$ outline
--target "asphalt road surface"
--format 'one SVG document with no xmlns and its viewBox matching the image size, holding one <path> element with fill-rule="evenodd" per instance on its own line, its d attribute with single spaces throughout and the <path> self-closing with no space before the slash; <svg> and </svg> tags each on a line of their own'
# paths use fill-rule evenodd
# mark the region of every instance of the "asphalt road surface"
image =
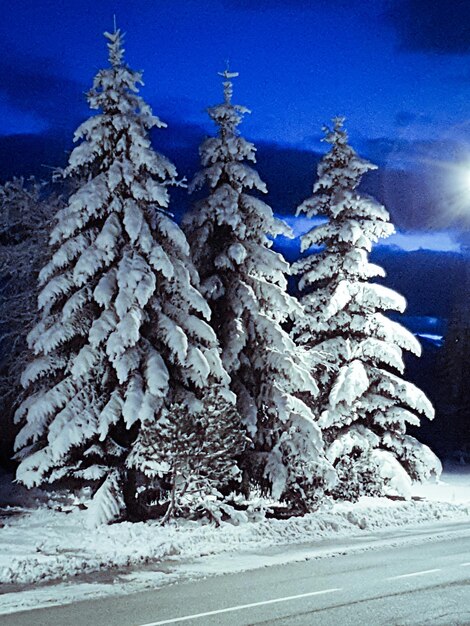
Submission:
<svg viewBox="0 0 470 626">
<path fill-rule="evenodd" d="M 353 626 L 407 625 L 470 626 L 470 525 L 460 524 L 455 532 L 444 533 L 440 538 L 427 541 L 422 536 L 420 544 L 375 547 L 371 550 L 261 568 L 241 573 L 216 576 L 193 582 L 186 582 L 124 596 L 110 597 L 0 616 L 0 626 L 161 626 L 168 624 L 191 626 L 236 626 L 261 624 L 276 626 Z"/>
</svg>

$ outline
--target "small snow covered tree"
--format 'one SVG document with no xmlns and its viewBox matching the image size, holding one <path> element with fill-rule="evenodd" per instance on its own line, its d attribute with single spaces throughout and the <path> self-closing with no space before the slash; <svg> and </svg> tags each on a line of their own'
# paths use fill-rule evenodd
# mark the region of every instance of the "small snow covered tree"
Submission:
<svg viewBox="0 0 470 626">
<path fill-rule="evenodd" d="M 201 277 L 202 288 L 212 308 L 212 324 L 221 343 L 223 364 L 231 377 L 231 387 L 237 397 L 237 406 L 251 441 L 242 461 L 246 491 L 249 483 L 258 485 L 266 492 L 291 504 L 293 508 L 308 508 L 321 496 L 322 487 L 329 479 L 331 468 L 324 460 L 321 435 L 309 406 L 318 389 L 311 375 L 311 363 L 302 349 L 297 350 L 283 325 L 289 317 L 301 312 L 298 302 L 287 294 L 285 274 L 289 271 L 288 265 L 281 255 L 271 250 L 272 239 L 279 234 L 289 235 L 289 229 L 282 221 L 275 219 L 271 208 L 250 191 L 266 192 L 266 187 L 255 170 L 246 163 L 255 161 L 255 146 L 239 135 L 237 128 L 248 109 L 232 104 L 232 78 L 238 74 L 225 71 L 222 75 L 224 79 L 224 102 L 207 110 L 218 128 L 218 136 L 205 139 L 200 149 L 203 169 L 196 175 L 192 184 L 192 190 L 207 186 L 209 195 L 197 203 L 192 213 L 186 217 L 184 226 L 191 246 L 195 263 Z"/>
<path fill-rule="evenodd" d="M 175 182 L 176 168 L 165 158 L 152 150 L 147 131 L 164 126 L 137 93 L 142 74 L 130 70 L 124 62 L 121 32 L 107 33 L 110 68 L 99 71 L 87 99 L 91 107 L 102 111 L 78 127 L 74 140 L 81 141 L 71 154 L 64 177 L 82 182 L 65 207 L 56 214 L 57 222 L 50 237 L 53 255 L 40 274 L 39 306 L 42 318 L 29 335 L 29 344 L 36 357 L 23 372 L 23 383 L 29 391 L 16 416 L 24 423 L 15 443 L 21 460 L 16 477 L 28 487 L 69 477 L 96 488 L 91 508 L 95 522 L 106 522 L 122 515 L 124 507 L 132 519 L 146 511 L 138 506 L 146 490 L 155 488 L 154 481 L 165 483 L 168 495 L 171 491 L 171 477 L 167 477 L 166 450 L 171 457 L 166 435 L 168 420 L 179 419 L 183 406 L 188 420 L 201 412 L 223 426 L 223 419 L 212 405 L 231 403 L 227 374 L 222 366 L 215 334 L 207 321 L 211 311 L 198 289 L 198 277 L 190 258 L 187 240 L 168 212 L 168 185 Z M 146 475 L 149 455 L 139 453 L 150 429 L 159 451 L 160 466 L 152 465 L 152 476 Z M 210 388 L 216 395 L 216 401 L 204 402 Z M 229 480 L 237 469 L 228 457 Z"/>
<path fill-rule="evenodd" d="M 56 194 L 52 194 L 45 184 L 33 179 L 14 178 L 0 187 L 0 309 L 2 313 L 0 323 L 0 404 L 2 408 L 1 418 L 0 459 L 10 458 L 14 438 L 13 415 L 23 394 L 20 379 L 29 357 L 26 340 L 26 336 L 33 326 L 37 315 L 36 299 L 38 274 L 46 259 L 48 228 L 51 218 L 59 207 L 60 200 Z"/>
<path fill-rule="evenodd" d="M 332 146 L 318 166 L 318 179 L 315 183 L 312 196 L 301 204 L 296 213 L 326 218 L 326 222 L 311 229 L 302 237 L 302 251 L 308 250 L 313 245 L 320 247 L 319 251 L 297 261 L 292 271 L 300 276 L 301 301 L 308 315 L 296 322 L 293 333 L 299 346 L 324 352 L 327 365 L 323 372 L 318 407 L 328 457 L 335 467 L 340 480 L 334 494 L 349 497 L 395 490 L 407 492 L 411 479 L 426 479 L 431 473 L 440 471 L 440 463 L 430 450 L 406 433 L 406 424 L 419 425 L 419 414 L 433 419 L 433 407 L 422 391 L 400 377 L 404 369 L 402 349 L 420 355 L 420 345 L 414 336 L 399 324 L 387 318 L 383 312 L 389 310 L 402 312 L 406 306 L 405 299 L 385 286 L 369 282 L 371 278 L 385 275 L 383 269 L 369 262 L 368 255 L 374 242 L 394 232 L 386 209 L 372 198 L 358 193 L 357 189 L 363 174 L 377 167 L 358 156 L 349 145 L 342 118 L 335 118 L 333 130 L 325 128 L 327 142 Z"/>
<path fill-rule="evenodd" d="M 150 488 L 145 490 L 144 495 L 137 498 L 137 507 L 147 508 L 150 500 L 152 513 L 155 517 L 163 513 L 163 520 L 177 516 L 206 516 L 217 522 L 232 509 L 228 503 L 224 503 L 220 488 L 228 488 L 239 480 L 239 470 L 232 460 L 244 450 L 244 439 L 240 435 L 240 418 L 233 403 L 221 401 L 218 391 L 209 390 L 203 398 L 204 410 L 188 412 L 187 403 L 175 403 L 168 409 L 164 410 L 158 422 L 148 423 L 130 454 L 127 463 L 138 466 L 142 473 L 141 478 L 150 479 Z M 136 485 L 136 492 L 140 491 L 140 485 Z"/>
</svg>

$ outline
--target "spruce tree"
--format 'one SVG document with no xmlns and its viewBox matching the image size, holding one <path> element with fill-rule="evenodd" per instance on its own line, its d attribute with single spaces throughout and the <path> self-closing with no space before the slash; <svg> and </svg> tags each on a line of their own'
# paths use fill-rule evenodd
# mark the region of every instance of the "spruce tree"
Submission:
<svg viewBox="0 0 470 626">
<path fill-rule="evenodd" d="M 440 462 L 428 448 L 406 433 L 407 424 L 419 425 L 419 415 L 434 418 L 433 407 L 422 391 L 400 377 L 404 370 L 402 349 L 420 355 L 420 344 L 410 332 L 384 315 L 385 311 L 405 311 L 406 300 L 388 287 L 369 281 L 375 277 L 386 275 L 382 268 L 369 262 L 368 257 L 373 243 L 393 233 L 394 229 L 385 208 L 370 196 L 358 194 L 357 189 L 363 174 L 377 167 L 358 156 L 349 145 L 342 118 L 334 118 L 334 129 L 325 128 L 325 140 L 332 147 L 318 165 L 318 178 L 314 185 L 313 194 L 298 207 L 297 213 L 326 218 L 325 222 L 313 228 L 302 237 L 302 252 L 316 245 L 320 250 L 295 262 L 292 271 L 300 276 L 301 301 L 307 313 L 306 317 L 296 322 L 293 333 L 299 346 L 325 353 L 325 366 L 322 374 L 318 410 L 328 458 L 334 464 L 340 481 L 333 493 L 351 498 L 363 493 L 375 494 L 393 490 L 407 492 L 411 479 L 426 479 L 432 472 L 439 473 Z"/>
<path fill-rule="evenodd" d="M 80 183 L 65 207 L 57 213 L 50 239 L 52 255 L 40 274 L 39 306 L 42 318 L 29 335 L 29 345 L 35 356 L 22 375 L 29 395 L 16 414 L 23 425 L 15 443 L 21 462 L 16 477 L 28 487 L 66 478 L 94 486 L 96 492 L 91 507 L 95 522 L 105 522 L 121 516 L 126 508 L 130 519 L 144 517 L 149 510 L 144 506 L 146 492 L 158 492 L 162 515 L 171 503 L 171 452 L 165 440 L 168 420 L 177 419 L 183 406 L 188 419 L 202 412 L 211 418 L 214 392 L 219 409 L 232 401 L 214 332 L 207 322 L 211 312 L 198 287 L 198 276 L 190 259 L 188 242 L 168 211 L 168 185 L 176 182 L 176 169 L 166 158 L 152 151 L 148 130 L 164 126 L 138 94 L 142 74 L 131 70 L 124 62 L 121 31 L 107 33 L 110 67 L 98 72 L 88 96 L 90 108 L 101 111 L 80 126 L 74 135 L 79 144 L 71 153 L 64 177 Z M 228 455 L 226 465 L 230 480 L 237 468 Z M 159 449 L 159 459 L 152 459 L 148 442 Z"/>
<path fill-rule="evenodd" d="M 223 71 L 224 102 L 207 110 L 219 133 L 205 140 L 200 147 L 202 169 L 192 181 L 192 190 L 206 186 L 209 195 L 196 203 L 193 211 L 185 220 L 185 228 L 204 292 L 212 308 L 212 323 L 221 344 L 223 363 L 231 378 L 231 387 L 237 397 L 237 406 L 251 442 L 242 460 L 246 491 L 249 483 L 257 485 L 263 490 L 304 510 L 315 502 L 331 475 L 331 469 L 323 458 L 321 435 L 309 406 L 318 389 L 311 375 L 311 363 L 302 349 L 297 349 L 282 325 L 290 318 L 302 312 L 301 306 L 286 291 L 286 275 L 289 271 L 288 265 L 281 255 L 271 250 L 272 240 L 279 234 L 290 235 L 288 227 L 273 216 L 272 209 L 253 192 L 267 193 L 266 187 L 255 170 L 246 162 L 255 162 L 255 146 L 239 135 L 238 126 L 249 109 L 232 103 L 232 79 L 239 74 Z"/>
</svg>

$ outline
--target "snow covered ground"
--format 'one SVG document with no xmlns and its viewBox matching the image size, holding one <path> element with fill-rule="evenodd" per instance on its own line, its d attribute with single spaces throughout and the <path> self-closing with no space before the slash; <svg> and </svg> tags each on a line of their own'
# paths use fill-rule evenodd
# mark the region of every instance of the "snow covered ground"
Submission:
<svg viewBox="0 0 470 626">
<path fill-rule="evenodd" d="M 400 501 L 381 498 L 363 498 L 357 503 L 336 503 L 304 517 L 285 520 L 258 520 L 237 525 L 225 524 L 220 528 L 193 522 L 177 522 L 162 528 L 157 522 L 133 524 L 124 523 L 92 529 L 86 526 L 86 511 L 56 501 L 47 503 L 34 492 L 29 496 L 28 507 L 24 507 L 24 495 L 18 487 L 11 488 L 4 482 L 0 490 L 0 501 L 9 503 L 1 509 L 0 524 L 0 613 L 110 594 L 127 593 L 159 586 L 179 579 L 229 571 L 238 571 L 270 564 L 358 549 L 365 545 L 364 540 L 373 533 L 375 538 L 394 529 L 423 527 L 430 523 L 459 520 L 470 520 L 470 468 L 454 467 L 447 469 L 439 483 L 413 486 L 413 501 Z"/>
</svg>

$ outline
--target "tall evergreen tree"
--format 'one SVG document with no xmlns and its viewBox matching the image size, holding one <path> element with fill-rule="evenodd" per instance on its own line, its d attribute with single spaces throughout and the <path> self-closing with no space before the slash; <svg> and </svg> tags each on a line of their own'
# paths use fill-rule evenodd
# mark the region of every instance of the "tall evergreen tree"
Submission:
<svg viewBox="0 0 470 626">
<path fill-rule="evenodd" d="M 247 161 L 255 162 L 255 146 L 239 135 L 238 126 L 248 109 L 232 103 L 232 79 L 239 74 L 226 71 L 221 74 L 224 80 L 224 102 L 207 110 L 218 129 L 218 136 L 205 139 L 199 150 L 203 169 L 193 179 L 192 190 L 207 186 L 209 195 L 197 203 L 193 211 L 185 220 L 185 228 L 204 291 L 212 310 L 212 323 L 221 343 L 223 364 L 231 377 L 231 387 L 237 397 L 237 405 L 252 443 L 243 458 L 245 479 L 259 485 L 263 490 L 291 503 L 293 507 L 310 507 L 321 492 L 321 486 L 331 478 L 331 467 L 324 461 L 321 435 L 309 405 L 319 389 L 310 374 L 311 364 L 303 351 L 297 349 L 283 326 L 288 318 L 301 313 L 300 304 L 286 293 L 286 274 L 290 269 L 282 256 L 270 249 L 273 238 L 280 234 L 289 235 L 289 229 L 282 221 L 275 219 L 271 208 L 250 191 L 266 193 L 266 186 Z"/>
<path fill-rule="evenodd" d="M 363 174 L 377 167 L 358 156 L 349 145 L 342 118 L 335 118 L 333 130 L 326 128 L 325 141 L 332 146 L 318 166 L 318 179 L 314 184 L 313 195 L 301 204 L 297 212 L 328 219 L 312 229 L 302 237 L 302 251 L 317 245 L 321 250 L 296 262 L 292 271 L 300 275 L 301 301 L 308 314 L 294 326 L 294 336 L 300 346 L 324 352 L 327 365 L 323 372 L 318 407 L 328 457 L 338 471 L 339 483 L 334 493 L 351 497 L 364 493 L 381 493 L 387 489 L 407 491 L 411 479 L 423 479 L 440 470 L 439 461 L 428 448 L 406 433 L 406 424 L 419 425 L 419 414 L 433 419 L 434 409 L 424 393 L 400 377 L 404 369 L 402 349 L 420 354 L 420 342 L 408 331 L 382 313 L 388 310 L 403 312 L 407 304 L 404 298 L 385 286 L 369 282 L 372 277 L 385 276 L 384 269 L 367 261 L 373 242 L 394 232 L 386 209 L 371 197 L 358 194 L 357 189 Z"/>
<path fill-rule="evenodd" d="M 74 136 L 79 145 L 72 151 L 64 177 L 83 182 L 58 214 L 50 239 L 53 255 L 40 274 L 41 291 L 38 299 L 42 317 L 29 336 L 29 345 L 35 356 L 22 376 L 29 395 L 16 414 L 24 424 L 15 442 L 21 462 L 16 477 L 28 487 L 69 477 L 98 486 L 91 508 L 97 523 L 119 517 L 125 507 L 133 518 L 146 514 L 138 505 L 147 489 L 158 490 L 162 502 L 171 490 L 171 451 L 166 444 L 169 423 L 179 418 L 183 406 L 187 415 L 211 414 L 215 389 L 219 409 L 231 399 L 214 332 L 207 322 L 211 312 L 198 287 L 198 276 L 190 260 L 187 240 L 168 212 L 168 185 L 175 182 L 176 170 L 168 160 L 152 150 L 147 131 L 164 126 L 138 94 L 142 76 L 124 64 L 121 32 L 107 33 L 110 68 L 99 71 L 87 99 L 91 108 L 102 111 L 81 125 Z M 152 446 L 159 448 L 159 457 L 151 457 Z"/>
</svg>

